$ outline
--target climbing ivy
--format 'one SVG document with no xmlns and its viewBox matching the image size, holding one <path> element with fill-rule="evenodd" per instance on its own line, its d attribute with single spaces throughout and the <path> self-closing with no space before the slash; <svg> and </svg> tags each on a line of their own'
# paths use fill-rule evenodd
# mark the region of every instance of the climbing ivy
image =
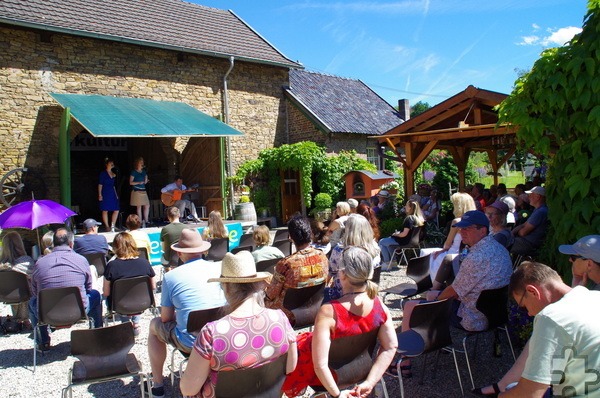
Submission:
<svg viewBox="0 0 600 398">
<path fill-rule="evenodd" d="M 336 201 L 344 197 L 344 184 L 343 175 L 352 170 L 375 170 L 374 166 L 365 160 L 358 157 L 355 151 L 343 151 L 336 155 L 326 154 L 325 148 L 313 142 L 307 141 L 293 144 L 285 144 L 275 148 L 266 149 L 260 152 L 257 159 L 250 160 L 240 165 L 235 175 L 231 179 L 236 186 L 250 179 L 260 179 L 266 182 L 268 188 L 272 195 L 277 208 L 280 208 L 280 197 L 276 193 L 280 193 L 280 170 L 295 170 L 300 172 L 300 183 L 304 200 L 307 207 L 311 206 L 314 191 L 313 186 L 317 188 L 318 192 L 327 193 Z"/>
<path fill-rule="evenodd" d="M 600 0 L 589 0 L 587 13 L 584 19 L 583 31 L 562 47 L 545 50 L 529 72 L 518 78 L 512 93 L 499 107 L 499 123 L 512 123 L 518 127 L 517 137 L 522 147 L 529 148 L 540 154 L 547 155 L 554 154 L 549 158 L 546 188 L 549 217 L 552 227 L 547 237 L 544 258 L 550 264 L 556 264 L 565 277 L 570 278 L 570 267 L 565 256 L 559 256 L 557 250 L 558 244 L 571 243 L 585 235 L 598 233 L 600 229 L 600 162 L 594 160 L 600 158 Z"/>
</svg>

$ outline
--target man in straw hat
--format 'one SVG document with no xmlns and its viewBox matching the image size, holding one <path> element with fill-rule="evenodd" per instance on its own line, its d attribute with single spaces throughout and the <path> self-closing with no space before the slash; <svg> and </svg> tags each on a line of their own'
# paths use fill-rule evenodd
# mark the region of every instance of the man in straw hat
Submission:
<svg viewBox="0 0 600 398">
<path fill-rule="evenodd" d="M 208 283 L 208 279 L 220 277 L 221 271 L 221 263 L 205 261 L 202 256 L 212 245 L 208 242 L 204 241 L 196 229 L 184 229 L 178 242 L 170 246 L 177 253 L 183 264 L 164 275 L 162 284 L 161 307 L 161 316 L 152 320 L 149 327 L 148 350 L 153 378 L 152 395 L 159 398 L 164 396 L 163 377 L 162 373 L 167 351 L 165 347 L 169 344 L 186 353 L 190 353 L 195 337 L 186 331 L 188 315 L 191 311 L 219 307 L 225 305 L 225 299 L 219 284 L 215 283 Z"/>
</svg>

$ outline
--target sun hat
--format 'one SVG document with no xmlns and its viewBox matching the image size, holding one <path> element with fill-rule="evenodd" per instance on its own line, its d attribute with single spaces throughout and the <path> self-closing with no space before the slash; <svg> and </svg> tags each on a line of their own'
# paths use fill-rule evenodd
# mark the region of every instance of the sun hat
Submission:
<svg viewBox="0 0 600 398">
<path fill-rule="evenodd" d="M 171 249 L 178 252 L 189 253 L 199 253 L 207 251 L 211 247 L 211 243 L 203 240 L 199 232 L 195 229 L 187 228 L 188 229 L 183 229 L 180 238 L 178 242 L 171 245 Z"/>
<path fill-rule="evenodd" d="M 577 255 L 587 259 L 590 259 L 597 263 L 600 263 L 600 235 L 588 235 L 578 240 L 575 244 L 571 245 L 560 245 L 558 250 L 561 253 L 569 255 Z"/>
<path fill-rule="evenodd" d="M 491 207 L 496 209 L 500 211 L 501 214 L 505 215 L 509 212 L 509 208 L 507 204 L 501 201 L 496 201 L 486 207 Z"/>
<path fill-rule="evenodd" d="M 545 188 L 544 188 L 540 186 L 536 186 L 531 189 L 532 190 L 525 191 L 526 194 L 531 194 L 533 193 L 538 194 L 542 196 L 545 196 Z"/>
<path fill-rule="evenodd" d="M 272 274 L 268 272 L 257 272 L 254 258 L 249 251 L 241 251 L 236 254 L 226 253 L 222 261 L 221 268 L 221 277 L 208 279 L 208 282 L 219 282 L 242 283 L 249 283 L 266 280 L 272 276 Z"/>
<path fill-rule="evenodd" d="M 86 231 L 91 229 L 96 226 L 100 226 L 101 224 L 101 223 L 92 218 L 88 218 L 90 219 L 86 219 L 83 223 L 83 226 Z"/>
<path fill-rule="evenodd" d="M 468 227 L 472 225 L 478 225 L 482 226 L 489 227 L 489 221 L 486 215 L 481 211 L 477 210 L 473 210 L 467 212 L 463 214 L 460 221 L 453 225 L 453 227 L 460 228 Z"/>
<path fill-rule="evenodd" d="M 386 198 L 389 198 L 390 195 L 388 191 L 386 190 L 381 190 L 377 193 L 377 197 L 378 196 Z"/>
</svg>

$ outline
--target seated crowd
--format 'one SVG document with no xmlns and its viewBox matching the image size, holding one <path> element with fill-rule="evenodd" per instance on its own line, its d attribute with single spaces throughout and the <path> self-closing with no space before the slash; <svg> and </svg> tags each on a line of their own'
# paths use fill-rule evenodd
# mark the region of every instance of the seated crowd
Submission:
<svg viewBox="0 0 600 398">
<path fill-rule="evenodd" d="M 177 208 L 167 210 L 171 222 L 160 235 L 164 250 L 160 316 L 150 322 L 147 347 L 152 371 L 152 396 L 165 397 L 163 370 L 170 345 L 190 358 L 179 385 L 184 396 L 215 397 L 219 372 L 258 367 L 284 356 L 286 378 L 281 391 L 289 397 L 303 395 L 308 387 L 321 388 L 333 397 L 368 397 L 386 371 L 403 378 L 412 376 L 411 359 L 396 355 L 398 344 L 397 333 L 408 331 L 414 307 L 425 301 L 452 299 L 449 322 L 454 328 L 479 332 L 488 328 L 488 320 L 475 306 L 482 291 L 508 286 L 510 296 L 534 318 L 533 334 L 511 369 L 496 383 L 472 391 L 479 396 L 581 396 L 600 393 L 600 379 L 592 370 L 600 368 L 600 322 L 589 315 L 594 305 L 600 305 L 600 292 L 589 291 L 586 285 L 600 291 L 600 235 L 586 236 L 572 245 L 560 245 L 559 251 L 571 257 L 573 277 L 572 287 L 565 284 L 552 268 L 534 261 L 525 261 L 513 271 L 512 256 L 536 256 L 544 241 L 548 223 L 544 187 L 531 187 L 515 198 L 508 194 L 504 184 L 489 190 L 477 183 L 469 192 L 451 195 L 454 217 L 449 223 L 449 232 L 442 247 L 423 249 L 421 255 L 430 254 L 429 275 L 433 286 L 422 299 L 404 301 L 402 322 L 397 330 L 373 280 L 376 270 L 391 270 L 393 252 L 418 240 L 425 223 L 439 223 L 441 206 L 437 191 L 423 191 L 406 201 L 401 230 L 380 239 L 378 214 L 393 201 L 389 192 L 383 190 L 370 202 L 338 202 L 329 226 L 296 214 L 287 223 L 289 238 L 296 250 L 288 257 L 270 244 L 270 231 L 265 225 L 253 228 L 254 249 L 226 254 L 222 261 L 208 261 L 203 258 L 211 246 L 210 240 L 228 234 L 219 214 L 211 213 L 212 224 L 203 235 L 180 224 Z M 147 245 L 143 236 L 136 235 L 140 218 L 128 218 L 129 232 L 117 233 L 112 243 L 113 259 L 106 264 L 100 289 L 94 289 L 95 270 L 81 254 L 108 253 L 109 247 L 105 237 L 97 233 L 98 222 L 90 218 L 84 222 L 85 235 L 75 240 L 71 231 L 60 227 L 53 235 L 52 250 L 35 262 L 26 254 L 19 234 L 6 233 L 0 266 L 30 275 L 32 297 L 28 306 L 13 307 L 15 319 L 37 326 L 37 292 L 50 287 L 78 286 L 92 327 L 102 327 L 102 296 L 110 298 L 113 282 L 122 278 L 149 276 L 155 288 L 155 274 L 147 259 L 139 257 L 138 247 Z M 380 347 L 362 383 L 338 386 L 338 377 L 329 365 L 329 351 L 334 339 L 374 332 Z M 296 333 L 296 314 L 284 304 L 289 291 L 323 285 L 323 304 L 315 311 L 313 332 Z M 220 307 L 218 319 L 203 326 L 198 334 L 187 330 L 188 315 L 193 311 Z M 43 350 L 50 349 L 50 337 L 46 325 L 40 325 L 38 347 Z M 257 262 L 279 258 L 273 273 L 256 271 Z M 139 316 L 121 319 L 132 322 L 135 336 L 140 333 Z"/>
</svg>

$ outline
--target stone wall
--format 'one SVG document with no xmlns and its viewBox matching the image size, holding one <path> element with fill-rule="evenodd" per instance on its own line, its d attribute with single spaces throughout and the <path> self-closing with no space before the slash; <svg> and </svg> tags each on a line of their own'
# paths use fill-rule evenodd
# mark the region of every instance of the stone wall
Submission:
<svg viewBox="0 0 600 398">
<path fill-rule="evenodd" d="M 229 67 L 229 60 L 114 42 L 57 34 L 45 35 L 43 39 L 38 32 L 1 26 L 0 32 L 0 145 L 3 155 L 0 159 L 0 176 L 14 168 L 26 165 L 42 172 L 49 188 L 48 197 L 58 200 L 58 131 L 62 109 L 48 93 L 97 94 L 184 102 L 209 115 L 218 117 L 223 115 L 222 89 L 224 75 Z M 246 160 L 256 157 L 259 151 L 285 141 L 285 105 L 281 86 L 288 85 L 288 73 L 286 68 L 240 62 L 236 62 L 228 80 L 231 126 L 245 133 L 244 137 L 231 139 L 233 171 Z M 180 153 L 187 143 L 186 139 L 174 140 L 174 148 Z M 74 122 L 71 134 L 73 138 L 79 131 Z"/>
</svg>

